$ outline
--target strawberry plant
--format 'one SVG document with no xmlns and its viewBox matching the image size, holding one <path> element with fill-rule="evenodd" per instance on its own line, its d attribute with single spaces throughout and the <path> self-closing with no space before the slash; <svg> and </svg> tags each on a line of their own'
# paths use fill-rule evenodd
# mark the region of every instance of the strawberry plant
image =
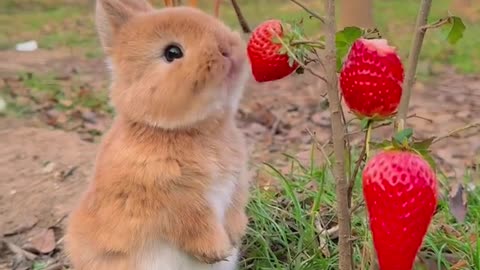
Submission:
<svg viewBox="0 0 480 270">
<path fill-rule="evenodd" d="M 432 0 L 422 0 L 406 69 L 395 48 L 382 39 L 378 29 L 364 29 L 352 26 L 337 31 L 335 24 L 335 0 L 325 0 L 327 15 L 321 16 L 297 1 L 291 1 L 304 9 L 314 18 L 324 22 L 326 35 L 316 39 L 307 38 L 302 31 L 302 23 L 289 23 L 274 19 L 263 22 L 253 31 L 248 44 L 248 54 L 252 68 L 252 75 L 257 82 L 263 83 L 282 79 L 292 74 L 307 71 L 327 83 L 331 121 L 334 161 L 332 170 L 336 181 L 337 214 L 339 229 L 339 269 L 353 270 L 352 259 L 350 212 L 358 206 L 351 206 L 351 190 L 358 173 L 363 168 L 362 179 L 364 198 L 375 250 L 381 270 L 411 270 L 415 259 L 424 239 L 438 203 L 436 167 L 428 147 L 436 140 L 432 138 L 421 140 L 413 137 L 413 130 L 406 128 L 407 111 L 419 56 L 426 29 L 450 26 L 447 42 L 454 43 L 461 38 L 465 27 L 461 19 L 452 15 L 432 24 L 426 24 Z M 349 127 L 346 121 L 340 96 L 348 109 L 359 119 L 366 134 L 362 153 L 356 160 L 353 172 L 348 168 L 352 158 L 350 143 L 348 139 Z M 382 125 L 395 123 L 395 133 L 393 137 L 382 142 L 371 142 L 371 134 L 376 122 Z M 310 63 L 321 63 L 324 68 L 322 75 L 310 67 Z M 370 151 L 371 146 L 379 152 L 371 156 Z"/>
</svg>

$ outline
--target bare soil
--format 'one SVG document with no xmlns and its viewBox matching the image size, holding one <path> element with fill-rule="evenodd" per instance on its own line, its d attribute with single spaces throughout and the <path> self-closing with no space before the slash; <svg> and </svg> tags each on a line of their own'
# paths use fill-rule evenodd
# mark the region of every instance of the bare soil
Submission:
<svg viewBox="0 0 480 270">
<path fill-rule="evenodd" d="M 85 140 L 78 132 L 55 129 L 36 118 L 25 119 L 0 116 L 0 232 L 4 241 L 0 246 L 0 269 L 31 269 L 31 255 L 36 256 L 35 260 L 46 262 L 53 270 L 68 264 L 62 254 L 62 233 L 68 213 L 84 189 L 92 170 L 97 144 Z M 308 159 L 307 151 L 311 148 L 312 138 L 307 130 L 315 132 L 317 141 L 323 144 L 330 139 L 328 109 L 322 106 L 323 84 L 309 75 L 294 76 L 280 81 L 266 84 L 250 82 L 238 116 L 239 122 L 248 138 L 252 155 L 252 170 L 258 172 L 264 162 L 271 162 L 281 167 L 287 164 L 282 152 L 294 153 L 302 162 Z M 460 75 L 450 70 L 442 70 L 426 83 L 416 83 L 411 106 L 412 117 L 409 121 L 418 137 L 446 134 L 450 131 L 477 121 L 480 114 L 480 77 Z M 0 52 L 0 79 L 10 78 L 20 71 L 28 71 L 63 75 L 80 74 L 82 79 L 94 85 L 107 85 L 108 77 L 102 60 L 84 60 L 67 51 L 40 51 L 30 53 L 21 53 L 10 51 Z M 461 177 L 466 169 L 480 161 L 480 137 L 478 128 L 473 128 L 446 139 L 433 146 L 435 156 L 441 167 L 452 178 Z M 260 173 L 257 179 L 263 184 L 270 184 L 272 179 Z M 390 133 L 391 127 L 376 130 L 376 138 Z M 359 143 L 360 137 L 352 135 L 353 144 Z M 353 126 L 349 129 L 353 132 L 359 128 Z M 44 232 L 52 228 L 53 235 Z M 40 254 L 39 249 L 45 250 L 44 254 Z"/>
</svg>

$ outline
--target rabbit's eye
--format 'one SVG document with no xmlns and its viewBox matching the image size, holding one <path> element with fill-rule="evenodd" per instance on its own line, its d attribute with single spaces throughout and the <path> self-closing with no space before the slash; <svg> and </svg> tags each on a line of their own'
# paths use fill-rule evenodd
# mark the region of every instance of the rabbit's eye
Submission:
<svg viewBox="0 0 480 270">
<path fill-rule="evenodd" d="M 170 45 L 166 47 L 164 51 L 164 56 L 168 63 L 172 62 L 176 59 L 182 58 L 183 57 L 183 53 L 180 47 L 176 45 Z"/>
</svg>

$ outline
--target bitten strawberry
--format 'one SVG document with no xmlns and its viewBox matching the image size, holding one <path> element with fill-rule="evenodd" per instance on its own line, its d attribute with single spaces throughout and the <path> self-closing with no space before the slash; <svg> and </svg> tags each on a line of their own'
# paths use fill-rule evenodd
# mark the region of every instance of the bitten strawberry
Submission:
<svg viewBox="0 0 480 270">
<path fill-rule="evenodd" d="M 282 22 L 278 20 L 268 20 L 259 25 L 253 32 L 247 46 L 248 57 L 250 59 L 253 75 L 256 81 L 260 82 L 264 82 L 276 80 L 286 77 L 295 71 L 299 67 L 298 63 L 289 61 L 289 56 L 285 53 L 281 53 L 282 45 L 281 43 L 275 43 L 274 39 L 277 35 L 282 38 L 285 34 L 282 26 Z"/>
<path fill-rule="evenodd" d="M 389 46 L 385 39 L 371 39 L 371 40 L 360 38 L 353 45 L 344 63 L 340 76 L 340 85 L 345 102 L 352 112 L 361 118 L 367 117 L 383 119 L 388 117 L 395 113 L 399 104 L 402 93 L 402 86 L 404 79 L 404 71 L 402 63 L 396 52 L 394 47 Z"/>
<path fill-rule="evenodd" d="M 381 270 L 411 270 L 416 256 L 432 218 L 437 204 L 437 180 L 434 172 L 426 161 L 420 156 L 412 152 L 396 150 L 388 150 L 379 153 L 368 162 L 363 173 L 363 191 L 366 204 L 375 248 L 377 253 L 379 264 Z"/>
</svg>

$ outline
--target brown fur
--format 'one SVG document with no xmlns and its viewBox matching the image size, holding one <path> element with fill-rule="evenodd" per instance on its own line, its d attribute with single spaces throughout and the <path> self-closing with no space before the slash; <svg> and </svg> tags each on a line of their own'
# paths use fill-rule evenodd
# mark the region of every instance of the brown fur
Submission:
<svg viewBox="0 0 480 270">
<path fill-rule="evenodd" d="M 246 66 L 244 45 L 239 36 L 215 19 L 197 10 L 185 7 L 171 8 L 155 11 L 146 2 L 127 0 L 99 0 L 97 7 L 97 24 L 102 43 L 113 65 L 111 95 L 117 113 L 113 125 L 104 138 L 99 150 L 93 179 L 79 205 L 71 214 L 66 237 L 67 251 L 76 270 L 136 269 L 138 252 L 156 241 L 166 241 L 204 262 L 212 263 L 225 259 L 234 247 L 239 244 L 247 226 L 245 208 L 248 198 L 248 178 L 246 174 L 246 152 L 244 139 L 234 122 L 237 99 L 241 94 Z M 236 187 L 223 224 L 218 221 L 205 196 L 210 186 L 227 184 L 233 180 Z M 173 41 L 184 47 L 184 58 L 169 64 L 161 59 L 162 48 Z"/>
</svg>

